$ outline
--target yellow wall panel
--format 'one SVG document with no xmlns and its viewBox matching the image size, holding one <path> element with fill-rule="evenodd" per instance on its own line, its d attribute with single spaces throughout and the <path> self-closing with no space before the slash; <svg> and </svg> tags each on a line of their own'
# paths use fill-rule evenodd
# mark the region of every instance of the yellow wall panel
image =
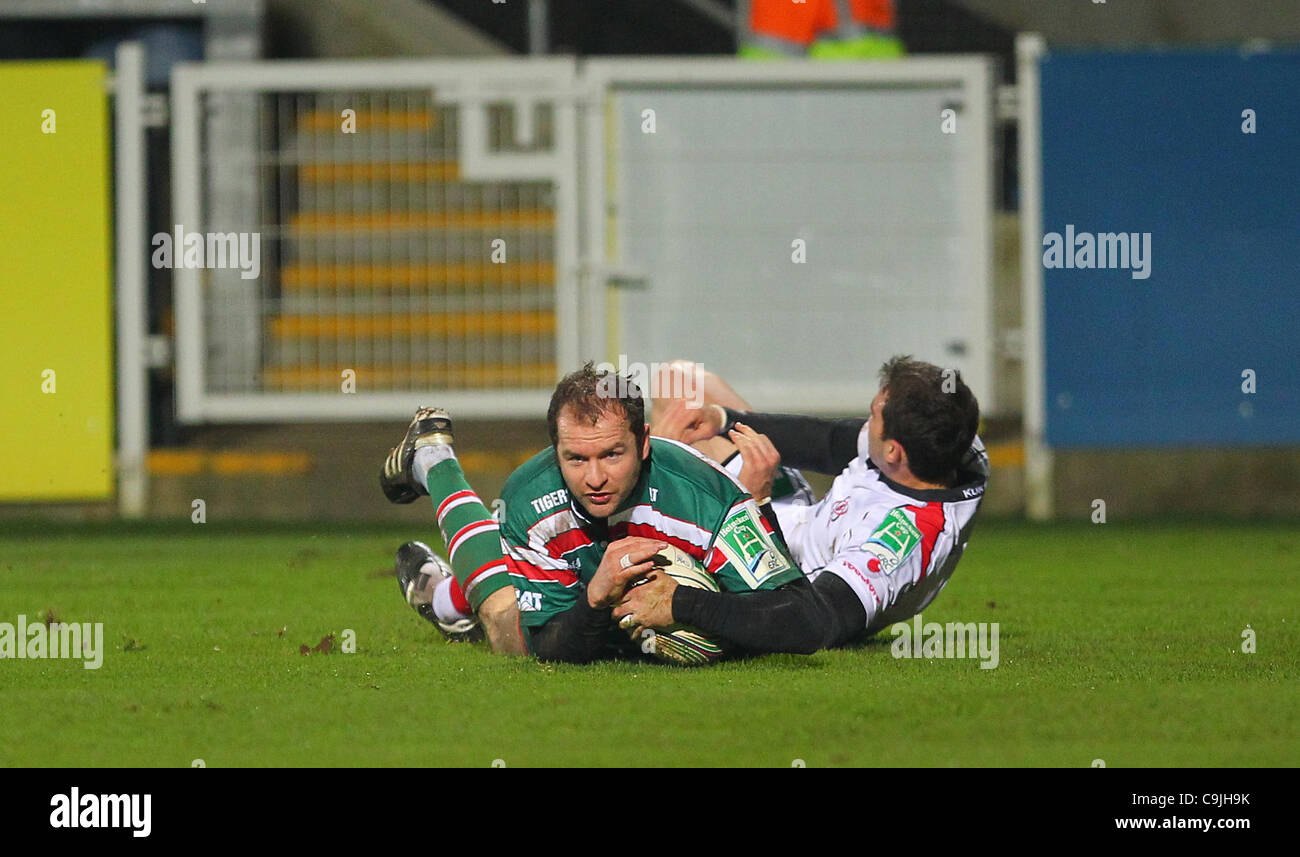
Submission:
<svg viewBox="0 0 1300 857">
<path fill-rule="evenodd" d="M 102 499 L 113 493 L 112 445 L 114 436 L 108 119 L 105 66 L 99 62 L 0 63 L 0 423 L 0 501 Z M 53 111 L 53 133 L 44 133 L 51 119 L 44 111 Z"/>
</svg>

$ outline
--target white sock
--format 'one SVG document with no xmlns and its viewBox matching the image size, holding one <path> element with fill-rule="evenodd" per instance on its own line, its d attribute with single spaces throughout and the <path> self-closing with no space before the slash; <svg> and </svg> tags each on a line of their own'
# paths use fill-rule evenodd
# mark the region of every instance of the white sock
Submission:
<svg viewBox="0 0 1300 857">
<path fill-rule="evenodd" d="M 453 606 L 449 589 L 454 578 L 446 577 L 436 586 L 432 602 L 435 615 L 441 622 L 452 623 L 473 617 L 462 613 Z"/>
<path fill-rule="evenodd" d="M 452 445 L 439 443 L 423 446 L 416 449 L 412 468 L 413 474 L 418 481 L 420 485 L 427 487 L 427 482 L 429 471 L 438 464 L 446 460 L 456 458 Z"/>
</svg>

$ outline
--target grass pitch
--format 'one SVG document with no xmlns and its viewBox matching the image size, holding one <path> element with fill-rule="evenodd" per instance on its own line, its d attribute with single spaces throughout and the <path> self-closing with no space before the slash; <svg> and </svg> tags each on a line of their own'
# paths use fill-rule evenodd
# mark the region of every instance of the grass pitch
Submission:
<svg viewBox="0 0 1300 857">
<path fill-rule="evenodd" d="M 1293 523 L 1086 524 L 1045 526 L 982 521 L 950 585 L 923 615 L 927 622 L 999 622 L 1000 664 L 982 671 L 977 660 L 912 660 L 891 658 L 888 633 L 860 647 L 807 657 L 771 656 L 695 670 L 629 662 L 580 667 L 494 657 L 485 648 L 447 644 L 401 601 L 390 568 L 397 543 L 431 534 L 379 529 L 246 527 L 0 524 L 0 622 L 35 621 L 46 610 L 63 622 L 104 622 L 104 665 L 87 671 L 79 660 L 0 660 L 0 765 L 15 766 L 258 766 L 543 766 L 552 765 L 827 766 L 1074 766 L 1249 766 L 1300 765 L 1300 528 Z M 299 653 L 334 634 L 332 653 Z M 1241 650 L 1247 624 L 1256 636 L 1254 654 Z M 346 628 L 355 634 L 356 653 L 341 652 Z"/>
</svg>

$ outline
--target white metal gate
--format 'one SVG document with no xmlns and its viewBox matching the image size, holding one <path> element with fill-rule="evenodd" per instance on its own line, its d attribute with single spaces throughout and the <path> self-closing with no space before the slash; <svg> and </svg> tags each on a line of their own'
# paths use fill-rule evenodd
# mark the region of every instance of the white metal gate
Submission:
<svg viewBox="0 0 1300 857">
<path fill-rule="evenodd" d="M 207 63 L 176 68 L 172 79 L 174 221 L 170 243 L 175 286 L 178 416 L 184 421 L 279 421 L 303 415 L 337 419 L 379 419 L 404 416 L 425 401 L 481 416 L 531 416 L 543 411 L 559 371 L 577 361 L 576 260 L 578 240 L 573 62 L 544 59 L 529 61 Z M 169 263 L 159 249 L 168 241 L 155 236 L 155 264 Z"/>
</svg>

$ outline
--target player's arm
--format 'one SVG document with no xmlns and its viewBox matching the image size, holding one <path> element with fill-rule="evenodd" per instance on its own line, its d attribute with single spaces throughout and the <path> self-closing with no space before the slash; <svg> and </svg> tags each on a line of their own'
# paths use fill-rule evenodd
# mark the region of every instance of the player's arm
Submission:
<svg viewBox="0 0 1300 857">
<path fill-rule="evenodd" d="M 574 663 L 587 663 L 594 659 L 606 645 L 611 624 L 611 608 L 621 599 L 628 584 L 642 577 L 654 567 L 651 560 L 666 544 L 655 540 L 630 536 L 613 543 L 605 552 L 598 570 L 586 587 L 580 587 L 571 605 L 553 614 L 542 624 L 531 629 L 530 640 L 533 654 L 541 660 Z"/>
<path fill-rule="evenodd" d="M 654 575 L 649 582 L 630 591 L 613 613 L 617 620 L 630 615 L 639 627 L 664 627 L 677 623 L 687 624 L 754 653 L 786 653 L 809 654 L 821 648 L 840 644 L 865 628 L 865 612 L 851 588 L 839 581 L 816 585 L 807 581 L 791 558 L 780 536 L 754 515 L 754 500 L 748 497 L 733 506 L 717 526 L 707 565 L 726 591 L 718 593 L 678 586 L 668 575 Z M 751 431 L 739 440 L 753 439 Z"/>
<path fill-rule="evenodd" d="M 637 625 L 645 627 L 666 627 L 678 623 L 688 625 L 754 654 L 771 653 L 810 654 L 821 649 L 842 645 L 861 633 L 866 628 L 867 614 L 859 597 L 848 583 L 833 574 L 820 574 L 814 582 L 802 577 L 776 589 L 746 593 L 716 592 L 679 585 L 668 575 L 655 575 L 646 583 L 632 590 L 613 613 L 615 619 L 632 614 Z"/>
<path fill-rule="evenodd" d="M 752 653 L 781 653 L 810 654 L 820 649 L 842 645 L 865 628 L 865 611 L 852 589 L 838 577 L 823 574 L 814 581 L 802 578 L 774 590 L 745 593 L 717 593 L 690 587 L 677 586 L 671 597 L 671 621 L 689 625 L 709 635 L 727 640 Z"/>
<path fill-rule="evenodd" d="M 828 419 L 798 415 L 743 412 L 720 407 L 714 417 L 715 424 L 721 422 L 717 433 L 724 436 L 733 429 L 737 421 L 768 437 L 779 453 L 783 464 L 798 469 L 833 475 L 837 474 L 857 456 L 859 436 L 866 422 L 864 418 Z"/>
<path fill-rule="evenodd" d="M 823 589 L 807 581 L 778 535 L 761 516 L 752 496 L 740 495 L 713 528 L 714 538 L 704 562 L 724 591 L 716 592 L 679 586 L 669 574 L 652 574 L 647 582 L 629 590 L 613 612 L 613 618 L 620 621 L 629 615 L 634 626 L 661 629 L 681 622 L 752 653 L 782 653 L 809 654 L 828 645 L 838 644 L 865 626 L 862 608 L 852 591 L 842 592 L 833 584 Z"/>
<path fill-rule="evenodd" d="M 654 574 L 647 582 L 629 591 L 612 614 L 616 620 L 631 616 L 630 623 L 640 627 L 663 628 L 681 621 L 749 652 L 811 653 L 822 647 L 826 629 L 839 621 L 832 607 L 804 577 L 786 549 L 782 540 L 760 515 L 752 496 L 740 495 L 714 527 L 714 538 L 704 562 L 724 592 L 701 591 L 706 598 L 693 598 L 667 574 Z M 689 623 L 681 617 L 691 615 Z"/>
<path fill-rule="evenodd" d="M 661 412 L 657 410 L 653 434 L 693 445 L 715 438 L 735 439 L 733 432 L 739 422 L 770 438 L 784 463 L 790 467 L 833 475 L 838 474 L 858 453 L 858 437 L 867 419 L 857 418 L 834 420 L 797 415 L 760 413 L 734 409 L 713 402 L 700 407 L 679 399 L 667 401 Z"/>
<path fill-rule="evenodd" d="M 794 629 L 775 628 L 765 629 L 754 624 L 770 616 L 774 625 L 811 621 L 822 634 L 822 647 L 840 646 L 872 627 L 879 617 L 895 605 L 902 594 L 924 576 L 922 534 L 902 508 L 876 510 L 863 520 L 870 535 L 864 543 L 854 538 L 840 547 L 817 573 L 811 586 L 821 597 L 821 607 L 805 606 L 801 611 L 771 597 L 774 593 L 763 593 L 723 599 L 699 598 L 682 587 L 672 594 L 671 613 L 673 619 L 720 635 L 739 632 L 752 635 L 761 646 L 788 645 Z M 749 605 L 737 603 L 756 597 L 768 598 L 769 602 L 755 602 L 752 611 Z M 789 651 L 785 649 L 765 648 L 760 651 Z"/>
</svg>

